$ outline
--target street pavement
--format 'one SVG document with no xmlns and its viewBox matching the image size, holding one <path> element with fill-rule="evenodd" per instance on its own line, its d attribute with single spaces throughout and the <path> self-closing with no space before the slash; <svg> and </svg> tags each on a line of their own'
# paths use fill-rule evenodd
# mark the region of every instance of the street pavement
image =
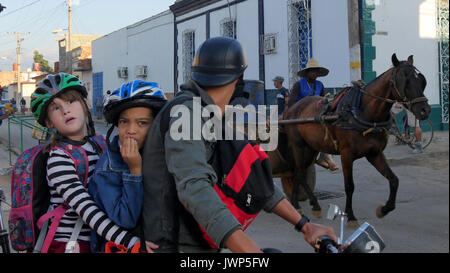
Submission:
<svg viewBox="0 0 450 273">
<path fill-rule="evenodd" d="M 375 214 L 376 207 L 387 201 L 389 190 L 388 181 L 380 174 L 365 159 L 355 160 L 353 173 L 355 184 L 355 191 L 353 197 L 353 207 L 355 215 L 360 223 L 369 222 L 384 240 L 386 244 L 385 253 L 449 253 L 449 132 L 436 132 L 432 144 L 421 154 L 416 155 L 411 153 L 411 149 L 403 145 L 394 145 L 392 136 L 385 150 L 385 154 L 393 171 L 398 177 L 400 181 L 395 210 L 382 219 L 378 219 Z M 314 251 L 304 240 L 302 234 L 296 232 L 292 226 L 273 214 L 262 212 L 246 231 L 256 242 L 261 247 L 269 247 L 276 248 L 289 253 L 310 253 Z M 324 217 L 329 204 L 335 204 L 345 209 L 345 196 L 342 170 L 333 173 L 316 165 L 317 175 L 317 183 L 315 191 L 319 198 Z M 10 198 L 10 171 L 8 147 L 8 124 L 4 122 L 0 129 L 0 187 L 4 189 L 8 202 Z M 333 227 L 338 235 L 339 232 L 339 220 L 332 221 L 325 218 L 313 218 L 309 202 L 299 202 L 305 214 L 310 217 L 312 222 Z M 30 137 L 31 131 L 24 130 L 24 147 L 30 147 L 38 143 Z M 20 136 L 16 127 L 13 137 L 14 149 L 17 153 L 20 149 Z M 96 128 L 99 133 L 105 134 L 108 128 L 104 122 L 96 122 Z M 345 227 L 344 239 L 348 238 L 355 230 Z M 9 213 L 9 207 L 2 205 L 6 218 Z M 334 156 L 334 160 L 341 166 L 339 156 Z M 13 153 L 12 162 L 14 163 L 16 157 Z M 279 178 L 274 181 L 280 186 Z"/>
</svg>

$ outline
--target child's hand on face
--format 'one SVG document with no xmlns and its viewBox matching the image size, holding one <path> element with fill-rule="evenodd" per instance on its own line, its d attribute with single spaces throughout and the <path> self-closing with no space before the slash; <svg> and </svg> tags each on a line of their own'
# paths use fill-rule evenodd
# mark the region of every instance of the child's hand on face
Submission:
<svg viewBox="0 0 450 273">
<path fill-rule="evenodd" d="M 124 142 L 120 147 L 120 152 L 122 157 L 124 161 L 128 166 L 130 170 L 130 174 L 140 175 L 142 172 L 142 159 L 139 150 L 138 144 L 136 140 L 132 138 L 128 137 L 126 137 Z"/>
</svg>

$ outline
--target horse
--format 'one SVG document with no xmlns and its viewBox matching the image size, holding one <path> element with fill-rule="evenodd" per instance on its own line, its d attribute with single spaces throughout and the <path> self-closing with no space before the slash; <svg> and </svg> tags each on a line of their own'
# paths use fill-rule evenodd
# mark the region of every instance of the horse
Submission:
<svg viewBox="0 0 450 273">
<path fill-rule="evenodd" d="M 359 109 L 355 109 L 339 115 L 341 123 L 337 121 L 308 122 L 296 124 L 285 125 L 285 131 L 288 137 L 289 144 L 293 152 L 296 165 L 290 202 L 296 209 L 300 209 L 298 202 L 298 194 L 300 185 L 304 188 L 310 200 L 312 207 L 313 214 L 320 215 L 321 207 L 305 180 L 305 169 L 313 163 L 319 151 L 340 156 L 341 159 L 346 198 L 345 212 L 348 217 L 348 225 L 353 226 L 358 224 L 352 208 L 352 198 L 354 190 L 353 169 L 353 162 L 358 159 L 364 157 L 389 181 L 390 194 L 386 203 L 377 207 L 376 214 L 378 218 L 382 218 L 395 209 L 396 196 L 399 184 L 399 180 L 389 166 L 383 153 L 388 141 L 388 130 L 391 120 L 390 110 L 393 103 L 398 102 L 403 104 L 420 120 L 428 119 L 431 109 L 423 93 L 426 86 L 426 78 L 413 66 L 413 55 L 409 56 L 407 61 L 399 61 L 395 53 L 391 57 L 393 66 L 362 88 L 354 88 L 354 92 L 349 92 L 343 97 L 342 101 L 352 93 L 359 96 Z M 286 111 L 284 118 L 294 120 L 311 120 L 311 117 L 316 117 L 320 111 L 317 106 L 323 98 L 315 96 L 309 96 L 297 102 Z M 342 122 L 344 117 L 350 118 L 350 128 L 343 127 Z M 361 126 L 351 127 L 357 123 Z"/>
</svg>

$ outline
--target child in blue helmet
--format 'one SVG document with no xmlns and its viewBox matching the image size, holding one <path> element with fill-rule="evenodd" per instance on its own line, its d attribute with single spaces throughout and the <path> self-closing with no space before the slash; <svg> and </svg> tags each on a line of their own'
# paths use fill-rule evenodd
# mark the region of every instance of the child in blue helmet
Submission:
<svg viewBox="0 0 450 273">
<path fill-rule="evenodd" d="M 100 208 L 104 210 L 110 219 L 120 227 L 131 230 L 136 226 L 140 218 L 143 197 L 142 174 L 142 159 L 140 151 L 143 147 L 147 132 L 155 116 L 167 100 L 157 83 L 136 80 L 124 84 L 106 97 L 103 112 L 106 121 L 112 125 L 107 134 L 108 149 L 98 161 L 92 181 L 89 185 L 89 191 Z M 106 241 L 92 232 L 91 241 L 91 252 L 104 252 Z M 111 134 L 116 126 L 119 133 L 110 141 Z M 107 248 L 114 243 L 108 242 Z"/>
</svg>

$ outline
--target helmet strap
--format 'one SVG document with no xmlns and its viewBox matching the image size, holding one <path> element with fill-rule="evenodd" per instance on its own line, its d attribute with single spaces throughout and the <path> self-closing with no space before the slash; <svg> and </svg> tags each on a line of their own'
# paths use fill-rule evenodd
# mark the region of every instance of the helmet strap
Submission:
<svg viewBox="0 0 450 273">
<path fill-rule="evenodd" d="M 115 127 L 114 124 L 108 129 L 106 136 L 106 141 L 108 149 L 111 151 L 119 153 L 120 151 L 120 150 L 116 148 L 118 147 L 112 147 L 110 142 L 110 138 L 113 131 Z"/>
<path fill-rule="evenodd" d="M 230 100 L 230 102 L 234 100 L 235 98 L 242 97 L 247 99 L 249 98 L 249 94 L 248 93 L 244 91 L 245 83 L 243 79 L 243 73 L 238 79 L 238 81 L 235 87 L 235 89 L 232 96 Z"/>
<path fill-rule="evenodd" d="M 95 136 L 96 134 L 94 123 L 93 118 L 92 120 L 92 116 L 89 110 L 88 113 L 88 135 L 91 136 Z"/>
<path fill-rule="evenodd" d="M 91 112 L 87 109 L 89 109 L 87 104 L 85 100 L 83 98 L 82 100 L 87 111 L 87 118 L 88 116 L 87 125 L 87 132 L 88 136 L 95 136 L 96 134 L 94 122 L 92 118 Z"/>
</svg>

